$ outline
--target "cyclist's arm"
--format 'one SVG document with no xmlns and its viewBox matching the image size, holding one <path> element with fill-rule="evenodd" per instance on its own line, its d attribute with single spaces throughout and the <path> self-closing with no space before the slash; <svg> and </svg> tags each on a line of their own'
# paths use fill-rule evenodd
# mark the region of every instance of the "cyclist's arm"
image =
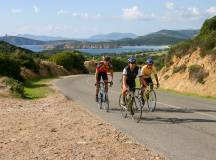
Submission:
<svg viewBox="0 0 216 160">
<path fill-rule="evenodd" d="M 98 72 L 99 73 L 97 69 L 96 68 L 95 77 L 95 81 L 97 82 L 98 77 L 97 79 L 98 76 Z"/>
<path fill-rule="evenodd" d="M 154 74 L 157 84 L 158 86 L 159 82 L 157 74 Z"/>
<path fill-rule="evenodd" d="M 142 82 L 143 78 L 141 71 L 141 69 L 138 70 L 138 74 L 140 85 L 141 86 L 142 86 Z"/>
<path fill-rule="evenodd" d="M 110 70 L 111 81 L 113 81 L 113 69 Z"/>
<path fill-rule="evenodd" d="M 110 62 L 109 67 L 111 79 L 112 82 L 113 78 L 113 66 Z"/>
<path fill-rule="evenodd" d="M 153 73 L 157 83 L 158 86 L 159 84 L 159 82 L 157 74 L 157 70 L 155 66 L 154 65 L 153 72 Z"/>
<path fill-rule="evenodd" d="M 123 71 L 123 76 L 122 83 L 123 87 L 122 85 L 124 91 L 125 89 L 126 91 L 127 85 L 126 81 L 127 79 L 127 70 L 125 68 Z"/>
</svg>

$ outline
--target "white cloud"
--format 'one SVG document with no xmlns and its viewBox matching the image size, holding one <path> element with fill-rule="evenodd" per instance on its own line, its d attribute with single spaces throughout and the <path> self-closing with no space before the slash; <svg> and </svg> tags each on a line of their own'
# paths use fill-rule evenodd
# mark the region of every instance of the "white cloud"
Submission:
<svg viewBox="0 0 216 160">
<path fill-rule="evenodd" d="M 174 3 L 172 2 L 166 2 L 165 7 L 168 9 L 174 9 Z"/>
<path fill-rule="evenodd" d="M 37 14 L 39 12 L 39 8 L 35 5 L 32 7 L 34 8 L 34 12 Z"/>
<path fill-rule="evenodd" d="M 122 15 L 124 19 L 129 20 L 137 20 L 141 19 L 143 15 L 137 6 L 134 6 L 130 8 L 126 8 L 121 11 L 123 11 L 123 15 Z"/>
<path fill-rule="evenodd" d="M 142 21 L 147 20 L 151 20 L 156 18 L 156 15 L 153 13 L 149 14 L 145 14 L 139 10 L 141 9 L 138 8 L 138 6 L 132 6 L 134 7 L 122 9 L 122 13 L 123 11 L 121 18 L 125 19 L 126 20 L 133 21 L 140 20 Z"/>
<path fill-rule="evenodd" d="M 20 9 L 13 9 L 12 8 L 11 13 L 16 15 L 22 13 L 24 11 Z"/>
<path fill-rule="evenodd" d="M 201 18 L 202 17 L 202 13 L 200 12 L 199 8 L 193 7 L 191 8 L 186 8 L 188 9 L 184 11 L 183 9 L 182 14 L 183 18 L 187 18 L 191 20 L 197 20 Z"/>
<path fill-rule="evenodd" d="M 207 12 L 208 16 L 210 16 L 211 17 L 216 15 L 216 6 L 211 6 L 213 7 L 208 8 L 206 12 Z"/>
<path fill-rule="evenodd" d="M 100 13 L 94 14 L 90 14 L 86 12 L 74 12 L 66 10 L 60 9 L 62 10 L 57 11 L 57 15 L 62 16 L 69 16 L 81 18 L 91 19 L 95 20 L 101 18 L 101 14 Z"/>
</svg>

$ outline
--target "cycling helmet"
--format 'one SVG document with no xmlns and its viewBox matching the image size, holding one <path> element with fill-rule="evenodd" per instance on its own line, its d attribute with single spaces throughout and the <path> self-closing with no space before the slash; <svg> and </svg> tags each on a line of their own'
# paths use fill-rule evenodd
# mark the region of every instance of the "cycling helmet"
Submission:
<svg viewBox="0 0 216 160">
<path fill-rule="evenodd" d="M 146 61 L 147 64 L 153 64 L 154 63 L 152 58 L 150 56 Z"/>
<path fill-rule="evenodd" d="M 129 57 L 128 59 L 128 63 L 135 63 L 136 62 L 136 58 L 134 57 Z"/>
</svg>

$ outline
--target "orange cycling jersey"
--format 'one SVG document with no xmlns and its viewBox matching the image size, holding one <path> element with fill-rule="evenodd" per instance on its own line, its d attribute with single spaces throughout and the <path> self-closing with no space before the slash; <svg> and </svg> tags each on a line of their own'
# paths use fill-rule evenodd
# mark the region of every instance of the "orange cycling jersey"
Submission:
<svg viewBox="0 0 216 160">
<path fill-rule="evenodd" d="M 102 60 L 101 62 L 97 63 L 96 68 L 96 72 L 103 73 L 101 72 L 108 73 L 109 70 L 112 69 L 112 65 L 110 64 L 106 65 Z"/>
</svg>

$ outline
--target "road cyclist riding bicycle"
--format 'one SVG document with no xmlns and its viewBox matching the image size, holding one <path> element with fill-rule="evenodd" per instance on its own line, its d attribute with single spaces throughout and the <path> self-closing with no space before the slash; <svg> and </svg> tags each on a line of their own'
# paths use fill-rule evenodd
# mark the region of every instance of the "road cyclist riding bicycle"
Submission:
<svg viewBox="0 0 216 160">
<path fill-rule="evenodd" d="M 123 102 L 119 104 L 121 105 L 126 106 L 128 111 L 129 111 L 132 116 L 134 115 L 134 111 L 132 107 L 135 100 L 134 95 L 134 93 L 136 89 L 136 78 L 141 76 L 140 71 L 140 70 L 138 66 L 136 64 L 136 59 L 135 57 L 132 57 L 128 58 L 128 66 L 125 67 L 122 74 L 123 74 L 122 81 L 122 94 L 120 95 L 120 102 L 121 101 L 121 98 Z M 129 92 L 132 92 L 132 95 L 131 104 L 127 105 L 128 104 L 128 100 L 127 96 Z"/>
<path fill-rule="evenodd" d="M 152 73 L 154 76 L 156 81 L 156 85 L 158 89 L 160 85 L 158 79 L 156 67 L 154 66 L 154 62 L 152 58 L 150 56 L 146 61 L 146 65 L 143 66 L 141 70 L 141 76 L 142 92 L 144 100 L 145 102 L 146 100 L 149 110 L 150 111 L 154 111 L 156 107 L 156 94 L 154 90 L 154 84 L 152 78 L 151 79 Z"/>
<path fill-rule="evenodd" d="M 96 102 L 98 102 L 98 98 L 100 83 L 101 79 L 103 80 L 105 87 L 105 91 L 107 95 L 108 91 L 108 72 L 110 72 L 111 79 L 110 83 L 112 86 L 113 76 L 113 68 L 111 62 L 111 58 L 107 56 L 104 56 L 103 59 L 103 61 L 98 62 L 96 65 L 95 82 L 96 80 L 95 86 L 96 84 Z"/>
</svg>

